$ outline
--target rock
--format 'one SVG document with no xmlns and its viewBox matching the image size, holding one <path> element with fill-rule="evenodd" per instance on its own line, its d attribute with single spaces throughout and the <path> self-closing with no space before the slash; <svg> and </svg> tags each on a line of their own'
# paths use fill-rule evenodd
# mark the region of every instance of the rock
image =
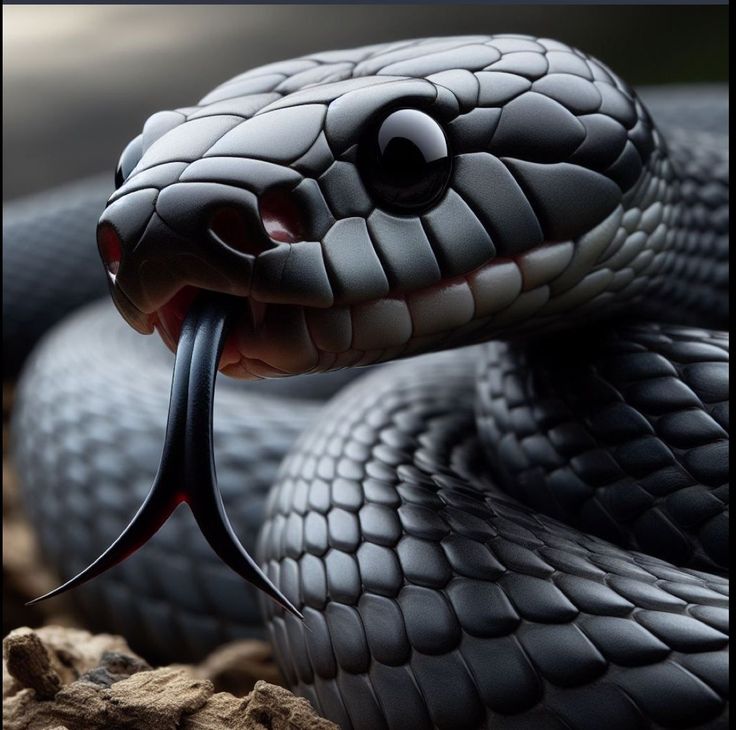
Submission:
<svg viewBox="0 0 736 730">
<path fill-rule="evenodd" d="M 80 680 L 105 687 L 109 687 L 114 683 L 122 680 L 137 672 L 150 669 L 149 664 L 135 656 L 131 656 L 117 651 L 106 651 L 101 658 L 101 665 L 81 675 Z"/>
<path fill-rule="evenodd" d="M 238 699 L 227 693 L 216 693 L 200 711 L 185 719 L 182 730 L 212 730 L 217 727 L 226 730 L 295 730 L 299 729 L 320 730 L 339 730 L 335 724 L 316 715 L 315 711 L 306 699 L 296 697 L 287 689 L 273 685 L 261 680 L 257 682 L 252 692 L 244 698 Z"/>
<path fill-rule="evenodd" d="M 47 626 L 34 630 L 25 627 L 12 631 L 3 641 L 3 699 L 23 688 L 33 689 L 38 695 L 38 685 L 42 683 L 41 695 L 48 696 L 51 686 L 47 680 L 39 679 L 45 667 L 59 678 L 58 689 L 78 679 L 89 672 L 103 670 L 114 673 L 121 678 L 133 673 L 133 667 L 150 668 L 142 659 L 133 653 L 122 637 L 105 634 L 93 635 L 86 631 L 66 627 Z M 125 675 L 115 661 L 116 656 L 125 657 L 125 661 L 130 662 L 131 669 Z"/>
<path fill-rule="evenodd" d="M 194 669 L 197 675 L 212 682 L 216 692 L 228 692 L 238 697 L 242 697 L 252 690 L 258 680 L 264 680 L 269 683 L 283 685 L 283 680 L 275 663 L 271 647 L 267 642 L 254 640 L 242 640 L 229 643 L 216 650 Z"/>
<path fill-rule="evenodd" d="M 108 687 L 82 679 L 75 681 L 59 690 L 52 701 L 34 701 L 27 690 L 22 690 L 4 702 L 5 729 L 10 730 L 39 730 L 61 723 L 70 730 L 104 730 L 108 728 L 174 730 L 182 726 L 182 718 L 202 707 L 213 692 L 211 683 L 191 677 L 185 671 L 162 668 L 139 672 Z"/>
<path fill-rule="evenodd" d="M 52 668 L 49 654 L 37 634 L 30 630 L 21 629 L 11 633 L 3 643 L 3 659 L 9 673 L 20 685 L 34 690 L 38 699 L 44 700 L 53 698 L 62 686 L 60 675 Z"/>
<path fill-rule="evenodd" d="M 298 728 L 309 728 L 315 730 L 338 730 L 337 725 L 318 716 L 307 699 L 297 697 L 285 688 L 276 686 L 260 680 L 255 686 L 252 692 L 246 697 L 247 705 L 244 719 L 252 724 L 233 725 L 234 729 L 251 730 L 294 730 Z"/>
<path fill-rule="evenodd" d="M 228 692 L 216 692 L 213 683 L 203 675 L 231 670 L 238 656 L 250 657 L 249 662 L 257 664 L 268 659 L 268 652 L 262 647 L 244 645 L 260 642 L 240 642 L 221 650 L 199 667 L 174 666 L 151 669 L 145 661 L 131 651 L 121 637 L 106 635 L 95 636 L 81 630 L 50 626 L 34 631 L 25 627 L 12 632 L 3 642 L 4 729 L 10 730 L 106 730 L 110 728 L 147 730 L 337 730 L 337 726 L 317 715 L 307 700 L 296 697 L 287 689 L 259 680 L 247 696 L 240 698 Z"/>
</svg>

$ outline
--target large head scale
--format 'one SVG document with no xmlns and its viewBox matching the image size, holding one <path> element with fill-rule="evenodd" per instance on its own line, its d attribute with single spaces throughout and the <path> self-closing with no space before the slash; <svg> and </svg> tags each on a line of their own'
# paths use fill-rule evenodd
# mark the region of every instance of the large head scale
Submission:
<svg viewBox="0 0 736 730">
<path fill-rule="evenodd" d="M 657 131 L 632 90 L 601 63 L 556 41 L 517 36 L 480 36 L 412 41 L 311 56 L 252 70 L 221 85 L 194 107 L 155 114 L 121 156 L 118 187 L 101 219 L 98 238 L 117 306 L 132 325 L 144 332 L 156 327 L 172 348 L 193 289 L 215 290 L 243 297 L 243 317 L 226 345 L 221 367 L 239 377 L 270 376 L 363 364 L 531 327 L 569 312 L 581 313 L 631 299 L 644 291 L 665 240 L 667 206 L 661 203 L 669 164 Z"/>
</svg>

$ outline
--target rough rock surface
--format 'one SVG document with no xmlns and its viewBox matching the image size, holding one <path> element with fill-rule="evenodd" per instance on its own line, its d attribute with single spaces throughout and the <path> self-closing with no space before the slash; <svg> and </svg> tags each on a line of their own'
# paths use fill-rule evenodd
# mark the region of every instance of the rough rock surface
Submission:
<svg viewBox="0 0 736 730">
<path fill-rule="evenodd" d="M 275 663 L 271 646 L 267 642 L 255 640 L 242 640 L 223 645 L 212 653 L 201 663 L 192 669 L 196 675 L 211 681 L 217 692 L 228 692 L 239 697 L 251 691 L 258 680 L 277 685 L 283 685 L 284 682 Z"/>
<path fill-rule="evenodd" d="M 114 728 L 169 730 L 335 730 L 337 726 L 319 717 L 306 700 L 296 697 L 284 688 L 259 680 L 247 696 L 240 698 L 227 692 L 215 692 L 215 686 L 205 675 L 218 672 L 236 657 L 244 655 L 242 646 L 228 647 L 199 667 L 173 666 L 151 669 L 145 661 L 133 653 L 121 637 L 109 635 L 93 635 L 80 630 L 47 625 L 35 631 L 24 627 L 11 632 L 3 641 L 3 713 L 5 730 L 100 730 Z M 250 645 L 245 652 L 257 664 L 257 654 Z M 267 651 L 261 647 L 261 659 L 268 660 Z"/>
</svg>

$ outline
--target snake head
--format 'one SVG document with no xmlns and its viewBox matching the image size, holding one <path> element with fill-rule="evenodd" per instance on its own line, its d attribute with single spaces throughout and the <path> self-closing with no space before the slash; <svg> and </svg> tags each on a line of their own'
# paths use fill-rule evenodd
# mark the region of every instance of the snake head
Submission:
<svg viewBox="0 0 736 730">
<path fill-rule="evenodd" d="M 223 84 L 193 107 L 154 114 L 121 156 L 117 187 L 99 223 L 98 240 L 115 302 L 126 319 L 141 332 L 156 328 L 172 350 L 192 296 L 201 288 L 242 297 L 242 312 L 225 346 L 219 366 L 228 374 L 247 378 L 272 377 L 365 364 L 514 333 L 615 309 L 645 295 L 647 282 L 656 277 L 668 223 L 669 163 L 661 138 L 634 92 L 603 64 L 561 43 L 518 36 L 480 36 L 413 41 L 311 56 L 250 71 Z"/>
<path fill-rule="evenodd" d="M 557 42 L 514 36 L 483 36 L 406 42 L 312 56 L 250 71 L 220 86 L 194 107 L 155 114 L 123 152 L 116 176 L 118 186 L 99 221 L 98 243 L 115 303 L 129 322 L 143 333 L 158 329 L 165 342 L 177 351 L 162 461 L 147 499 L 117 540 L 89 567 L 38 601 L 78 586 L 128 557 L 158 530 L 179 503 L 187 502 L 210 545 L 227 564 L 293 614 L 300 614 L 243 548 L 228 521 L 216 482 L 212 447 L 212 408 L 217 368 L 244 378 L 274 377 L 360 365 L 522 331 L 541 322 L 547 327 L 576 315 L 609 309 L 643 295 L 666 253 L 669 162 L 659 136 L 635 94 L 602 64 Z"/>
</svg>

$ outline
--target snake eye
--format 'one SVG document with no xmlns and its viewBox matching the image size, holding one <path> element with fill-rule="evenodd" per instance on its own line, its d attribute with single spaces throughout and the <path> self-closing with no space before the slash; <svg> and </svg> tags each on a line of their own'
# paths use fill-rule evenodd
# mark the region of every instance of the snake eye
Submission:
<svg viewBox="0 0 736 730">
<path fill-rule="evenodd" d="M 122 185 L 140 160 L 143 152 L 142 145 L 142 135 L 139 135 L 129 142 L 122 153 L 115 172 L 115 185 L 116 189 Z"/>
<path fill-rule="evenodd" d="M 439 199 L 446 187 L 451 174 L 451 159 L 444 131 L 437 121 L 422 111 L 406 108 L 392 112 L 376 126 L 370 129 L 359 150 L 359 164 L 365 185 L 378 204 L 404 212 L 426 209 Z"/>
</svg>

